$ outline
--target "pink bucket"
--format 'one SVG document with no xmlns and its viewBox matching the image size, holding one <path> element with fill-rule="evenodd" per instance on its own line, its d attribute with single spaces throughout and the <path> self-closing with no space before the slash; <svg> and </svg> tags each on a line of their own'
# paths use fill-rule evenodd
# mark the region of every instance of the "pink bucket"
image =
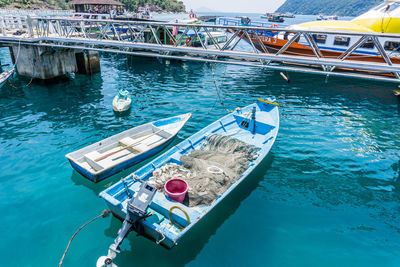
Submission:
<svg viewBox="0 0 400 267">
<path fill-rule="evenodd" d="M 164 186 L 164 189 L 168 196 L 170 198 L 179 202 L 182 202 L 185 198 L 186 194 L 188 190 L 188 185 L 186 181 L 182 179 L 177 178 L 173 178 L 166 182 Z"/>
</svg>

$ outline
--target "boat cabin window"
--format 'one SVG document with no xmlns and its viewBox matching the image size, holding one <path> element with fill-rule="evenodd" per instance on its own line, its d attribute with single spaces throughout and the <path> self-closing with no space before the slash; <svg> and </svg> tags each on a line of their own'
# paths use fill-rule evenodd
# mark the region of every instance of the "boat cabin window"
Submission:
<svg viewBox="0 0 400 267">
<path fill-rule="evenodd" d="M 387 40 L 384 44 L 384 49 L 386 50 L 390 50 L 390 51 L 399 49 L 400 47 L 400 42 L 388 41 Z"/>
<path fill-rule="evenodd" d="M 214 39 L 218 44 L 225 43 L 227 40 L 227 36 L 220 36 L 218 37 L 214 37 Z M 210 39 L 212 38 L 208 38 L 207 40 L 207 44 L 205 45 L 214 45 L 214 42 Z"/>
<path fill-rule="evenodd" d="M 312 36 L 316 43 L 324 44 L 326 43 L 327 35 L 323 34 L 313 34 Z"/>
<path fill-rule="evenodd" d="M 223 43 L 227 41 L 227 36 L 221 36 L 217 38 L 217 42 L 219 43 Z"/>
<path fill-rule="evenodd" d="M 371 49 L 375 47 L 373 46 L 375 46 L 373 41 L 372 38 L 368 38 L 366 42 L 359 47 L 364 48 Z"/>
<path fill-rule="evenodd" d="M 396 2 L 391 3 L 385 2 L 375 7 L 373 10 L 375 10 L 383 12 L 390 12 L 400 7 L 400 3 Z"/>
<path fill-rule="evenodd" d="M 392 3 L 385 5 L 383 9 L 381 9 L 385 12 L 390 12 L 396 9 L 400 6 L 400 3 L 395 2 L 393 3 Z"/>
<path fill-rule="evenodd" d="M 379 10 L 383 8 L 381 7 L 385 7 L 388 5 L 386 3 L 382 3 L 373 8 L 373 10 Z"/>
<path fill-rule="evenodd" d="M 335 36 L 334 43 L 334 45 L 343 46 L 348 46 L 350 42 L 350 37 L 339 36 Z"/>
</svg>

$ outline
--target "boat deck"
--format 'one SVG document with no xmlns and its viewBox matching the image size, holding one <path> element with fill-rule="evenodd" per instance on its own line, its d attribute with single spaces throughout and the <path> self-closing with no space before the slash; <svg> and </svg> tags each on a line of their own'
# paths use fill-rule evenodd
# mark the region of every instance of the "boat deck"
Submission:
<svg viewBox="0 0 400 267">
<path fill-rule="evenodd" d="M 186 202 L 181 203 L 171 200 L 161 192 L 156 193 L 148 211 L 155 213 L 143 222 L 147 228 L 148 234 L 157 240 L 160 234 L 165 237 L 164 246 L 171 247 L 204 216 L 245 178 L 265 156 L 273 145 L 279 126 L 278 112 L 275 105 L 266 105 L 259 102 L 255 105 L 249 106 L 244 109 L 228 115 L 200 131 L 141 168 L 133 174 L 141 180 L 139 181 L 130 176 L 124 180 L 132 196 L 141 187 L 141 181 L 146 181 L 153 176 L 153 172 L 167 164 L 174 163 L 182 166 L 181 159 L 182 155 L 186 155 L 195 150 L 201 149 L 207 137 L 214 134 L 232 137 L 241 141 L 248 145 L 252 145 L 260 149 L 255 160 L 251 161 L 248 167 L 237 181 L 234 182 L 225 192 L 220 195 L 209 205 L 189 206 Z M 125 217 L 127 204 L 129 200 L 127 192 L 123 182 L 118 182 L 101 193 L 100 196 L 105 199 L 114 214 L 121 219 Z M 253 121 L 246 125 L 241 125 L 241 122 L 249 119 L 253 107 L 257 107 L 256 116 L 255 130 Z M 171 223 L 171 219 L 178 224 L 186 227 L 182 230 L 175 225 Z M 178 210 L 170 211 L 175 206 L 181 208 L 184 212 Z M 186 217 L 185 212 L 189 218 L 189 223 Z"/>
<path fill-rule="evenodd" d="M 132 158 L 153 148 L 161 142 L 166 140 L 167 138 L 160 133 L 153 132 L 142 136 L 133 138 L 131 137 L 126 137 L 122 139 L 117 143 L 113 145 L 112 149 L 107 148 L 97 151 L 93 151 L 88 153 L 84 155 L 81 165 L 86 168 L 94 171 L 98 171 L 112 167 Z M 112 153 L 112 155 L 105 157 L 106 155 Z"/>
</svg>

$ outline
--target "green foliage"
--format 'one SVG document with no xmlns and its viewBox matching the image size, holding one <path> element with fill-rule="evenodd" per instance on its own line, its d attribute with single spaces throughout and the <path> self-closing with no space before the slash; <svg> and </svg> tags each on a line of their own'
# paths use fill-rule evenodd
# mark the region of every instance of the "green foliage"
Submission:
<svg viewBox="0 0 400 267">
<path fill-rule="evenodd" d="M 365 12 L 374 6 L 382 2 L 382 0 L 318 0 L 287 0 L 278 8 L 277 12 L 289 12 L 297 14 L 305 14 L 314 15 L 321 14 L 328 15 L 351 16 L 356 16 L 361 14 Z"/>
<path fill-rule="evenodd" d="M 11 4 L 12 1 L 10 0 L 0 0 L 0 7 Z"/>
<path fill-rule="evenodd" d="M 143 7 L 147 5 L 153 6 L 157 9 L 165 11 L 177 12 L 181 12 L 185 11 L 185 6 L 181 1 L 175 0 L 117 0 L 125 4 L 125 8 L 129 11 L 136 11 L 139 7 Z M 19 8 L 40 8 L 38 7 L 52 8 L 67 9 L 72 7 L 67 3 L 72 0 L 0 0 L 0 7 L 6 7 L 4 6 Z"/>
</svg>

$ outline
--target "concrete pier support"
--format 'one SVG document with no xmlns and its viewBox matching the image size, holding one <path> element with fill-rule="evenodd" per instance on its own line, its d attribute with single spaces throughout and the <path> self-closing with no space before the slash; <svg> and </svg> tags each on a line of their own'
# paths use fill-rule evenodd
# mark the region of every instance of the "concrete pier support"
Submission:
<svg viewBox="0 0 400 267">
<path fill-rule="evenodd" d="M 77 67 L 75 57 L 75 51 L 68 49 L 55 49 L 47 47 L 25 46 L 23 45 L 19 46 L 12 46 L 14 65 L 16 60 L 17 72 L 21 75 L 44 80 L 59 77 L 69 73 L 77 72 Z"/>
<path fill-rule="evenodd" d="M 68 49 L 56 49 L 49 47 L 43 47 L 18 45 L 10 46 L 10 52 L 13 63 L 16 64 L 17 70 L 20 75 L 43 80 L 51 79 L 75 72 L 86 74 L 96 73 L 100 71 L 100 61 L 98 52 L 90 52 L 92 51 L 85 52 Z"/>
<path fill-rule="evenodd" d="M 99 72 L 100 72 L 100 66 L 99 53 L 95 51 L 81 51 L 83 52 L 78 52 L 75 54 L 78 71 L 78 73 L 83 74 L 93 74 Z"/>
</svg>

